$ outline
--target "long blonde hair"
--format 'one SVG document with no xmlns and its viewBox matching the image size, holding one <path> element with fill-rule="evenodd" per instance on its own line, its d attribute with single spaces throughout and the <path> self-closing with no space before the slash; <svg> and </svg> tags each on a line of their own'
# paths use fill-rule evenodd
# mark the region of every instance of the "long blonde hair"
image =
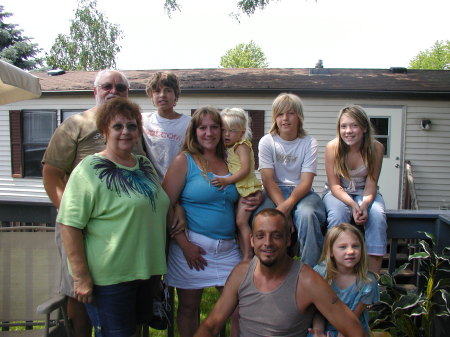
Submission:
<svg viewBox="0 0 450 337">
<path fill-rule="evenodd" d="M 357 105 L 348 105 L 341 109 L 337 118 L 336 129 L 336 135 L 338 142 L 335 153 L 334 170 L 337 175 L 349 179 L 349 170 L 346 162 L 347 154 L 349 150 L 349 146 L 344 142 L 340 134 L 340 123 L 341 117 L 345 114 L 356 122 L 361 128 L 365 130 L 360 149 L 361 156 L 367 168 L 369 177 L 374 179 L 375 173 L 376 153 L 374 131 L 369 119 L 363 108 Z"/>
<path fill-rule="evenodd" d="M 370 278 L 368 276 L 368 259 L 364 239 L 360 230 L 354 226 L 348 223 L 342 223 L 329 229 L 325 237 L 323 248 L 319 263 L 325 262 L 326 270 L 325 279 L 330 285 L 338 273 L 337 266 L 334 257 L 331 257 L 333 245 L 341 234 L 345 232 L 350 232 L 356 236 L 361 246 L 361 255 L 360 260 L 354 267 L 354 272 L 357 277 L 357 281 L 364 283 L 370 282 Z"/>
<path fill-rule="evenodd" d="M 207 172 L 208 166 L 207 161 L 204 157 L 203 153 L 203 149 L 198 140 L 196 131 L 203 119 L 206 115 L 210 115 L 213 121 L 218 124 L 220 129 L 222 129 L 222 122 L 221 117 L 219 112 L 216 108 L 209 106 L 198 108 L 193 114 L 187 129 L 184 143 L 181 149 L 182 152 L 186 152 L 198 158 L 201 167 L 202 175 L 208 180 L 207 176 Z M 216 154 L 219 158 L 223 158 L 225 161 L 225 154 L 226 152 L 224 144 L 221 136 L 219 142 L 216 148 Z"/>
<path fill-rule="evenodd" d="M 306 136 L 306 132 L 303 128 L 304 117 L 303 112 L 303 105 L 301 99 L 297 95 L 289 93 L 282 93 L 277 96 L 272 105 L 272 125 L 269 133 L 273 135 L 278 134 L 279 136 L 279 130 L 276 122 L 276 118 L 281 114 L 285 113 L 289 111 L 294 111 L 297 115 L 299 120 L 297 134 L 297 138 L 302 138 Z"/>
</svg>

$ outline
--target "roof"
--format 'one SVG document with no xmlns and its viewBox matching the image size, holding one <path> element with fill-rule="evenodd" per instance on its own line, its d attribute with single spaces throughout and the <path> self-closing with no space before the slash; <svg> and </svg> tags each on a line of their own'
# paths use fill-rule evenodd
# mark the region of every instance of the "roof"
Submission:
<svg viewBox="0 0 450 337">
<path fill-rule="evenodd" d="M 450 98 L 450 70 L 413 70 L 402 68 L 378 69 L 309 68 L 238 68 L 236 69 L 187 69 L 165 70 L 174 72 L 179 78 L 182 92 L 275 92 L 288 91 L 302 93 L 350 93 L 381 94 L 379 93 L 409 95 L 414 94 L 446 96 Z M 43 93 L 92 93 L 93 82 L 97 72 L 89 71 L 69 71 L 61 75 L 50 76 L 45 72 L 33 72 L 34 75 L 41 78 L 41 85 Z M 127 70 L 123 72 L 130 81 L 131 91 L 144 93 L 146 83 L 153 73 L 161 70 Z"/>
</svg>

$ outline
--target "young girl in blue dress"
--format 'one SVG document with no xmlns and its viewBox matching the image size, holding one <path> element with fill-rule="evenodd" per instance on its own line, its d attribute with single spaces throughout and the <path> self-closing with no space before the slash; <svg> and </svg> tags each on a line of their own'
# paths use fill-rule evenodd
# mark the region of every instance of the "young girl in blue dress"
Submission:
<svg viewBox="0 0 450 337">
<path fill-rule="evenodd" d="M 368 321 L 368 316 L 367 307 L 379 301 L 380 298 L 378 285 L 375 274 L 368 271 L 367 255 L 363 237 L 361 233 L 354 225 L 343 223 L 328 230 L 325 241 L 321 257 L 318 264 L 314 268 L 331 286 L 336 293 L 340 300 L 348 306 L 360 320 L 368 336 L 370 336 Z M 310 330 L 308 336 L 321 337 L 325 336 L 336 337 L 341 337 L 336 329 L 330 324 L 317 312 L 313 320 L 313 326 Z"/>
</svg>

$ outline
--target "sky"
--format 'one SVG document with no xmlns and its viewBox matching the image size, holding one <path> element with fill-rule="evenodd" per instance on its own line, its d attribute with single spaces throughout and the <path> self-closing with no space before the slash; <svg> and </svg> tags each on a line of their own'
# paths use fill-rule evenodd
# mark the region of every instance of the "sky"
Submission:
<svg viewBox="0 0 450 337">
<path fill-rule="evenodd" d="M 182 7 L 181 12 L 174 12 L 170 19 L 163 10 L 164 0 L 97 0 L 97 7 L 111 23 L 119 24 L 125 36 L 120 42 L 122 49 L 116 59 L 117 69 L 124 70 L 215 68 L 219 68 L 221 56 L 240 43 L 247 43 L 252 40 L 264 51 L 270 68 L 313 68 L 320 58 L 325 68 L 375 68 L 408 67 L 411 59 L 421 51 L 431 48 L 437 40 L 450 40 L 450 0 L 273 0 L 265 10 L 258 10 L 250 17 L 242 14 L 240 23 L 228 14 L 237 11 L 236 0 L 177 0 Z M 6 22 L 18 24 L 24 35 L 30 37 L 45 51 L 49 51 L 59 33 L 69 34 L 70 20 L 75 18 L 76 0 L 1 0 L 4 10 L 13 14 Z"/>
</svg>

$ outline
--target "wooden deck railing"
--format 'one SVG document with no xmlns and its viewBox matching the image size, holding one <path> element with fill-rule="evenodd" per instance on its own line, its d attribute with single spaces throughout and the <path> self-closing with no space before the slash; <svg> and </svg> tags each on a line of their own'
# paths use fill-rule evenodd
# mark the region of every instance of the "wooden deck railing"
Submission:
<svg viewBox="0 0 450 337">
<path fill-rule="evenodd" d="M 434 234 L 437 240 L 437 246 L 435 247 L 439 252 L 445 247 L 450 247 L 450 210 L 387 210 L 388 230 L 388 238 L 396 240 L 403 239 L 425 238 L 425 235 L 419 232 L 428 232 Z M 41 224 L 54 225 L 56 217 L 56 210 L 50 202 L 42 202 L 15 200 L 0 200 L 0 227 L 7 226 L 17 223 L 24 225 L 29 224 Z"/>
<path fill-rule="evenodd" d="M 18 200 L 19 199 L 1 200 L 0 198 L 0 227 L 4 227 L 14 225 L 14 223 L 27 224 L 45 224 L 54 226 L 56 218 L 56 209 L 50 202 L 46 201 Z"/>
</svg>

